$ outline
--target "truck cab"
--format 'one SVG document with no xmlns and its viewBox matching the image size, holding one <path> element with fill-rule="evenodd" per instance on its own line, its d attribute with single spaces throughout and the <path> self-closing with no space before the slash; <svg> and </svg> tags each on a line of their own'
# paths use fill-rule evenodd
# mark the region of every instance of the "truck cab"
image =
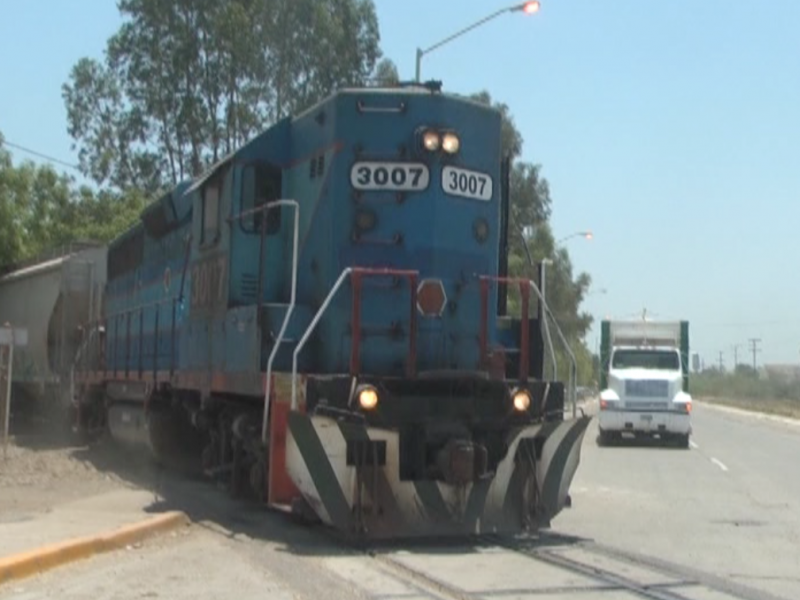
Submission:
<svg viewBox="0 0 800 600">
<path fill-rule="evenodd" d="M 661 323 L 643 322 L 604 322 L 601 335 L 603 339 L 603 379 L 600 397 L 599 428 L 599 441 L 601 445 L 620 439 L 624 433 L 637 437 L 656 437 L 664 441 L 673 441 L 682 447 L 688 447 L 691 430 L 691 416 L 692 400 L 688 390 L 688 322 Z"/>
</svg>

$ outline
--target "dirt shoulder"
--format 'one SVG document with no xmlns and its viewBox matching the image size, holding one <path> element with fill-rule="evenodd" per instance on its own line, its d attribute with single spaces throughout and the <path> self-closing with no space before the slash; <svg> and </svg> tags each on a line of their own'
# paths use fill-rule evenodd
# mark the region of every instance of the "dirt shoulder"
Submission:
<svg viewBox="0 0 800 600">
<path fill-rule="evenodd" d="M 45 512 L 60 504 L 126 487 L 125 483 L 112 475 L 99 469 L 89 461 L 81 458 L 82 448 L 72 446 L 52 447 L 42 447 L 39 440 L 29 436 L 21 439 L 13 439 L 8 448 L 7 459 L 0 458 L 0 520 L 13 517 L 14 513 Z"/>
</svg>

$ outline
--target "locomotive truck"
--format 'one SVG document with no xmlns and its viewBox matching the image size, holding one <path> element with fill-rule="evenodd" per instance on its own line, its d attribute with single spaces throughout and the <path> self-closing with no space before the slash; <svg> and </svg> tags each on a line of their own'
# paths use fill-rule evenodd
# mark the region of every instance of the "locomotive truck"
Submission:
<svg viewBox="0 0 800 600">
<path fill-rule="evenodd" d="M 672 440 L 684 448 L 690 445 L 692 399 L 688 389 L 689 367 L 689 321 L 651 321 L 644 318 L 640 320 L 606 320 L 601 323 L 601 385 L 599 421 L 599 440 L 602 445 L 620 439 L 623 434 L 631 434 L 637 437 L 658 437 L 662 440 Z"/>
<path fill-rule="evenodd" d="M 515 532 L 546 526 L 566 506 L 589 417 L 567 411 L 565 383 L 544 380 L 543 326 L 549 310 L 535 281 L 507 277 L 509 162 L 502 159 L 500 112 L 430 85 L 342 89 L 302 113 L 282 119 L 193 180 L 182 182 L 147 207 L 136 224 L 109 244 L 102 318 L 81 327 L 84 337 L 71 376 L 76 427 L 86 433 L 107 431 L 119 441 L 148 448 L 159 460 L 189 459 L 207 474 L 226 478 L 233 490 L 250 493 L 272 507 L 311 515 L 340 531 L 364 538 Z M 509 288 L 519 292 L 522 304 L 521 316 L 506 315 Z"/>
</svg>

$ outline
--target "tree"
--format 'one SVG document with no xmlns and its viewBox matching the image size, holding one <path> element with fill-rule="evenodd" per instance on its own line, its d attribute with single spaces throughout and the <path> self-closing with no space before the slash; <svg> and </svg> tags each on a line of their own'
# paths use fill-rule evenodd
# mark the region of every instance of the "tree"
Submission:
<svg viewBox="0 0 800 600">
<path fill-rule="evenodd" d="M 28 160 L 19 166 L 13 164 L 11 154 L 2 147 L 2 138 L 0 135 L 0 264 L 9 264 L 36 253 L 50 244 L 57 243 L 63 238 L 67 225 L 60 217 L 70 202 L 71 194 L 68 177 L 58 174 L 50 166 L 37 166 Z"/>
<path fill-rule="evenodd" d="M 545 293 L 547 301 L 576 358 L 580 382 L 586 384 L 590 382 L 594 372 L 591 353 L 585 344 L 585 336 L 593 320 L 591 315 L 580 311 L 580 306 L 591 284 L 591 277 L 586 272 L 575 276 L 567 248 L 557 248 L 549 223 L 552 210 L 552 202 L 548 182 L 541 174 L 541 166 L 520 160 L 524 141 L 506 104 L 493 101 L 489 93 L 484 91 L 470 96 L 475 100 L 494 107 L 500 112 L 502 121 L 501 144 L 503 155 L 513 160 L 510 175 L 509 255 L 508 264 L 510 276 L 536 278 L 527 257 L 535 264 L 548 257 L 553 263 L 546 268 Z M 568 360 L 558 340 L 554 339 L 559 378 L 566 381 Z M 520 300 L 518 291 L 509 289 L 509 313 L 520 314 Z M 523 238 L 523 229 L 527 226 L 532 227 L 535 233 L 529 240 Z"/>
<path fill-rule="evenodd" d="M 50 165 L 39 166 L 27 160 L 18 166 L 13 165 L 11 154 L 3 148 L 0 134 L 0 268 L 6 268 L 49 249 L 60 247 L 79 240 L 106 242 L 129 226 L 139 215 L 145 204 L 144 197 L 135 191 L 122 194 L 106 192 L 95 193 L 88 187 L 76 188 L 74 180 L 66 175 L 57 173 Z"/>
<path fill-rule="evenodd" d="M 239 146 L 268 124 L 316 101 L 341 84 L 360 84 L 369 78 L 381 57 L 378 23 L 372 0 L 118 0 L 118 8 L 126 21 L 108 41 L 103 63 L 86 57 L 78 61 L 62 89 L 68 115 L 68 131 L 77 144 L 82 172 L 100 184 L 122 189 L 136 188 L 150 193 L 198 173 Z"/>
<path fill-rule="evenodd" d="M 383 58 L 376 66 L 372 79 L 377 85 L 386 86 L 393 86 L 399 83 L 400 79 L 398 70 L 394 62 L 387 58 Z"/>
</svg>

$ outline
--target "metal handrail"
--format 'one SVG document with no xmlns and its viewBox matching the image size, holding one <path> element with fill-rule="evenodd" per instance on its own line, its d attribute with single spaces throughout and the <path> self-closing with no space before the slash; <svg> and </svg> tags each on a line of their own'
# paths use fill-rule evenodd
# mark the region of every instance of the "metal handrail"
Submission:
<svg viewBox="0 0 800 600">
<path fill-rule="evenodd" d="M 297 410 L 296 386 L 298 354 L 302 349 L 318 323 L 324 313 L 327 309 L 336 293 L 339 289 L 344 281 L 354 269 L 351 267 L 346 267 L 342 272 L 315 315 L 298 344 L 293 354 L 292 371 L 292 389 L 291 410 Z"/>
<path fill-rule="evenodd" d="M 483 282 L 493 281 L 507 285 L 514 284 L 520 285 L 520 290 L 523 297 L 522 316 L 523 321 L 522 326 L 523 346 L 521 360 L 527 360 L 528 350 L 527 333 L 528 305 L 527 294 L 528 286 L 534 283 L 531 279 L 526 278 L 480 275 L 479 280 Z M 482 331 L 482 353 L 485 349 L 488 321 L 488 289 L 482 288 L 482 319 L 481 323 Z M 541 326 L 544 326 L 544 334 L 554 365 L 556 364 L 555 351 L 546 316 Z M 547 303 L 542 292 L 537 289 L 536 293 L 546 307 Z M 527 370 L 521 364 L 520 379 L 524 373 L 527 377 Z M 557 377 L 557 371 L 554 370 L 554 381 Z"/>
<path fill-rule="evenodd" d="M 553 365 L 553 379 L 557 380 L 557 359 L 554 348 L 546 313 L 545 316 L 542 326 L 543 325 L 550 355 Z M 547 306 L 543 293 L 540 297 L 545 307 Z M 531 280 L 530 284 L 534 284 Z M 557 322 L 555 327 L 558 327 Z"/>
<path fill-rule="evenodd" d="M 278 206 L 290 206 L 294 208 L 293 249 L 291 294 L 289 306 L 267 362 L 263 417 L 262 426 L 262 442 L 266 443 L 267 437 L 271 390 L 271 375 L 273 362 L 277 355 L 280 345 L 283 341 L 284 335 L 294 309 L 296 301 L 296 293 L 298 258 L 299 224 L 299 203 L 294 200 L 280 200 L 264 205 L 263 210 L 264 215 L 271 208 Z M 261 304 L 261 299 L 259 296 L 258 301 L 259 311 Z"/>
<path fill-rule="evenodd" d="M 556 354 L 553 347 L 548 320 L 546 314 L 545 315 L 543 325 L 549 345 L 552 364 L 552 376 L 554 381 L 558 379 L 558 362 Z M 542 297 L 546 298 L 546 266 L 549 262 L 547 260 L 543 260 L 540 265 L 541 291 Z M 528 255 L 529 263 L 530 261 L 530 255 Z"/>
<path fill-rule="evenodd" d="M 572 407 L 573 419 L 577 414 L 577 400 L 576 396 L 577 388 L 577 361 L 558 323 L 538 286 L 532 280 L 528 280 L 531 288 L 537 295 L 542 303 L 543 310 L 545 311 L 545 322 L 548 315 L 552 320 L 557 333 L 571 361 L 569 390 Z"/>
<path fill-rule="evenodd" d="M 84 351 L 90 346 L 93 340 L 103 327 L 100 320 L 97 321 L 88 323 L 89 326 L 90 324 L 89 333 L 86 338 L 78 348 L 75 355 L 74 359 L 70 368 L 69 394 L 70 402 L 74 402 L 75 396 L 75 372 L 77 367 L 83 356 Z"/>
<path fill-rule="evenodd" d="M 299 342 L 293 354 L 292 371 L 292 391 L 291 410 L 297 410 L 297 384 L 298 356 L 337 292 L 346 278 L 352 274 L 357 274 L 371 276 L 402 276 L 411 278 L 411 293 L 412 315 L 415 315 L 416 301 L 416 289 L 413 284 L 420 272 L 413 270 L 407 270 L 388 268 L 346 267 L 342 272 L 315 315 Z M 415 355 L 416 332 L 414 316 L 410 324 L 409 345 L 409 362 L 413 362 Z M 351 352 L 351 375 L 355 376 L 356 372 L 352 372 L 353 357 L 357 352 L 357 342 L 354 342 Z M 354 321 L 352 325 L 354 329 L 353 334 L 354 340 L 359 337 L 358 329 L 359 323 Z"/>
<path fill-rule="evenodd" d="M 71 369 L 74 369 L 86 347 L 93 338 L 92 336 L 102 329 L 106 327 L 109 321 L 115 321 L 121 317 L 129 316 L 136 313 L 141 315 L 147 309 L 156 308 L 156 325 L 158 321 L 159 309 L 162 305 L 172 304 L 173 310 L 180 301 L 175 295 L 155 301 L 144 303 L 115 312 L 107 314 L 100 318 L 86 322 L 83 326 L 90 333 L 77 350 Z M 176 316 L 174 309 L 170 325 L 170 329 L 176 329 Z M 127 337 L 131 334 L 127 332 L 126 337 L 126 345 L 128 342 Z M 144 334 L 140 325 L 140 336 Z M 154 327 L 156 332 L 160 328 Z"/>
</svg>

